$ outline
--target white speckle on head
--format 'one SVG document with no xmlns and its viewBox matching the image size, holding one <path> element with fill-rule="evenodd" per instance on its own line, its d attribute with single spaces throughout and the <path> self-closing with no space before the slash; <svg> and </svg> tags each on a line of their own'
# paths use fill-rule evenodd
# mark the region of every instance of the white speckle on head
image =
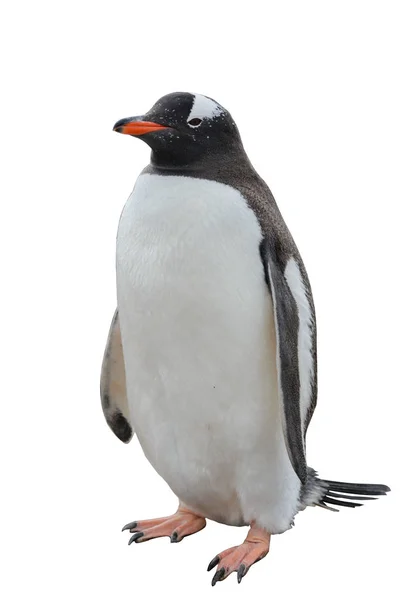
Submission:
<svg viewBox="0 0 400 600">
<path fill-rule="evenodd" d="M 300 384 L 300 408 L 302 428 L 304 434 L 304 425 L 311 399 L 311 385 L 314 377 L 312 347 L 312 313 L 301 273 L 298 264 L 292 256 L 289 260 L 286 266 L 284 275 L 296 303 L 298 311 L 299 321 L 298 344 L 298 361 Z"/>
<path fill-rule="evenodd" d="M 205 118 L 212 119 L 220 115 L 223 111 L 222 107 L 218 104 L 209 98 L 202 95 L 196 94 L 194 97 L 193 105 L 187 120 L 189 121 L 193 119 L 201 119 L 201 120 Z"/>
</svg>

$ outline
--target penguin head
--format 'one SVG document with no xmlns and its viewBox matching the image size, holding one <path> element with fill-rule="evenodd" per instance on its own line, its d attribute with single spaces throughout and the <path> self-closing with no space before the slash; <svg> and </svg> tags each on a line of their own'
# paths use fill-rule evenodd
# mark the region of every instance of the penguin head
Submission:
<svg viewBox="0 0 400 600">
<path fill-rule="evenodd" d="M 221 156 L 225 159 L 230 153 L 244 152 L 237 127 L 229 112 L 211 98 L 196 94 L 176 92 L 166 95 L 156 102 L 154 106 L 143 116 L 133 117 L 122 119 L 114 125 L 114 131 L 140 138 L 148 144 L 152 150 L 152 163 L 162 168 L 180 168 L 201 166 L 205 161 L 214 160 Z"/>
</svg>

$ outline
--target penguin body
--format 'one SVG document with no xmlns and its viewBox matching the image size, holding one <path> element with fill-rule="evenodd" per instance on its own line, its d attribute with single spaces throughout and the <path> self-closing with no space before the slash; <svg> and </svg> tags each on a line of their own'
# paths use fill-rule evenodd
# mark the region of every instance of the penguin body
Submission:
<svg viewBox="0 0 400 600">
<path fill-rule="evenodd" d="M 320 479 L 306 461 L 305 438 L 317 401 L 317 360 L 315 312 L 310 284 L 300 255 L 269 188 L 253 168 L 245 152 L 236 126 L 229 112 L 209 97 L 177 92 L 161 98 L 145 116 L 120 120 L 113 130 L 143 139 L 152 149 L 150 165 L 142 172 L 123 210 L 117 234 L 117 312 L 113 320 L 103 362 L 101 395 L 105 418 L 118 437 L 127 443 L 135 431 L 147 458 L 180 500 L 177 512 L 169 517 L 129 523 L 124 527 L 133 533 L 130 544 L 168 535 L 174 543 L 204 528 L 207 518 L 231 525 L 251 527 L 243 544 L 220 553 L 210 562 L 209 569 L 218 566 L 212 585 L 236 571 L 239 583 L 252 564 L 268 554 L 271 535 L 289 529 L 297 512 L 311 505 L 337 511 L 337 506 L 359 507 L 358 501 L 385 494 L 390 489 L 383 485 L 344 483 Z"/>
<path fill-rule="evenodd" d="M 271 296 L 267 288 L 259 249 L 262 238 L 260 224 L 240 192 L 227 185 L 208 180 L 185 177 L 142 174 L 121 215 L 117 241 L 118 302 L 127 373 L 129 408 L 135 430 L 148 460 L 185 504 L 206 517 L 231 525 L 244 525 L 256 520 L 274 534 L 288 529 L 297 510 L 300 484 L 286 451 L 279 409 L 274 318 Z"/>
</svg>

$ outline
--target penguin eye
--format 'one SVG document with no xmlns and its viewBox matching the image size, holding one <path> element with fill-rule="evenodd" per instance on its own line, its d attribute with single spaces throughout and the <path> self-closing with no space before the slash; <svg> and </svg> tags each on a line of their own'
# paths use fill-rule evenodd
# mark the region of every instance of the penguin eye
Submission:
<svg viewBox="0 0 400 600">
<path fill-rule="evenodd" d="M 194 118 L 189 121 L 188 122 L 189 125 L 193 127 L 197 127 L 202 123 L 202 119 L 198 118 Z"/>
</svg>

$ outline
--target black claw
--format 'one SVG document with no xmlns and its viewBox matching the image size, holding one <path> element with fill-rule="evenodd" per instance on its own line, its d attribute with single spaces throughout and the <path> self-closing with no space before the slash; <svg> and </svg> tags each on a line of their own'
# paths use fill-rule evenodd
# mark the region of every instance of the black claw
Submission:
<svg viewBox="0 0 400 600">
<path fill-rule="evenodd" d="M 246 572 L 246 566 L 242 563 L 241 563 L 238 569 L 237 574 L 237 579 L 239 584 L 240 584 L 243 577 L 245 576 Z"/>
<path fill-rule="evenodd" d="M 217 582 L 222 580 L 224 577 L 225 573 L 225 569 L 223 566 L 221 569 L 217 570 L 212 580 L 212 581 L 211 585 L 214 586 Z"/>
<path fill-rule="evenodd" d="M 142 532 L 138 532 L 133 534 L 128 543 L 128 545 L 130 545 L 134 542 L 135 542 L 140 538 L 144 536 L 144 533 Z"/>
<path fill-rule="evenodd" d="M 181 540 L 178 540 L 178 533 L 175 531 L 174 531 L 171 536 L 170 539 L 171 543 L 175 543 Z"/>
<path fill-rule="evenodd" d="M 220 559 L 218 555 L 216 557 L 212 559 L 212 560 L 209 564 L 207 568 L 207 571 L 209 571 L 211 570 L 219 563 Z"/>
<path fill-rule="evenodd" d="M 137 526 L 137 522 L 132 522 L 127 524 L 122 528 L 122 532 L 129 529 L 135 529 Z"/>
</svg>

